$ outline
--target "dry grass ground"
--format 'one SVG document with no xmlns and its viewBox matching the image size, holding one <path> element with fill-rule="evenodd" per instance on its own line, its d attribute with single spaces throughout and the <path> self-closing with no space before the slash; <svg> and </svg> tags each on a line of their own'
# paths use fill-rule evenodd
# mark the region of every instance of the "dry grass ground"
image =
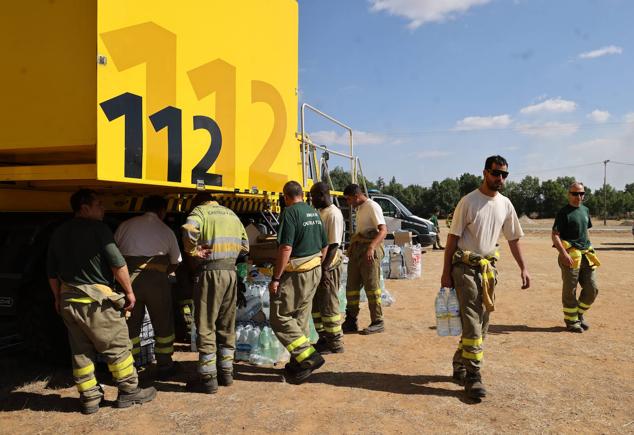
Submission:
<svg viewBox="0 0 634 435">
<path fill-rule="evenodd" d="M 0 433 L 40 433 L 63 432 L 100 433 L 111 431 L 122 433 L 216 433 L 237 432 L 254 433 L 277 432 L 323 433 L 494 433 L 634 433 L 634 365 L 632 313 L 634 309 L 634 241 L 630 232 L 593 231 L 591 237 L 604 265 L 598 271 L 599 297 L 587 316 L 592 328 L 581 335 L 564 332 L 560 301 L 560 277 L 554 250 L 550 246 L 546 225 L 526 226 L 527 236 L 522 243 L 532 278 L 532 289 L 521 291 L 519 273 L 505 242 L 501 241 L 500 283 L 497 289 L 497 307 L 485 345 L 485 367 L 482 373 L 490 395 L 480 404 L 467 401 L 461 388 L 451 382 L 451 358 L 457 339 L 437 336 L 434 330 L 433 300 L 440 281 L 442 252 L 428 251 L 423 257 L 423 278 L 413 281 L 387 281 L 388 288 L 398 300 L 394 306 L 385 309 L 387 332 L 373 336 L 350 335 L 345 337 L 346 353 L 327 357 L 327 364 L 300 387 L 283 383 L 277 369 L 237 365 L 237 382 L 213 396 L 183 393 L 184 376 L 174 382 L 156 382 L 159 394 L 154 402 L 122 411 L 106 406 L 90 417 L 77 413 L 76 393 L 65 372 L 46 370 L 36 362 L 2 359 L 0 369 Z M 196 354 L 181 352 L 176 355 L 192 373 Z M 116 389 L 106 386 L 106 399 L 115 400 Z M 363 305 L 362 324 L 369 320 Z"/>
</svg>

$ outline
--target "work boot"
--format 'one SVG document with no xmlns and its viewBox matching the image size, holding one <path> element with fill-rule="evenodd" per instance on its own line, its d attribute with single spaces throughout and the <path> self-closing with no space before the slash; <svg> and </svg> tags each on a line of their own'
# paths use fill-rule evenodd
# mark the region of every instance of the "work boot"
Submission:
<svg viewBox="0 0 634 435">
<path fill-rule="evenodd" d="M 222 386 L 229 386 L 233 384 L 233 372 L 231 371 L 226 371 L 220 370 L 218 373 L 218 384 Z"/>
<path fill-rule="evenodd" d="M 453 372 L 452 378 L 454 382 L 455 382 L 459 385 L 463 386 L 465 385 L 466 373 L 467 375 L 466 368 L 463 366 L 459 367 L 454 367 Z"/>
<path fill-rule="evenodd" d="M 120 408 L 126 408 L 131 406 L 135 404 L 140 404 L 152 401 L 155 397 L 157 393 L 156 389 L 153 387 L 141 388 L 137 387 L 134 391 L 127 393 L 120 390 L 117 399 L 115 403 L 115 407 Z"/>
<path fill-rule="evenodd" d="M 481 376 L 479 372 L 473 373 L 466 373 L 465 383 L 464 385 L 467 396 L 472 399 L 480 399 L 486 397 L 486 390 L 483 383 L 482 384 Z"/>
<path fill-rule="evenodd" d="M 158 369 L 156 377 L 158 380 L 165 381 L 170 379 L 180 372 L 180 365 L 176 362 L 172 362 L 172 364 L 168 366 L 162 366 L 158 367 Z"/>
<path fill-rule="evenodd" d="M 315 352 L 309 357 L 304 360 L 299 364 L 291 362 L 287 364 L 288 370 L 285 369 L 285 377 L 287 382 L 294 384 L 302 384 L 312 373 L 312 372 L 320 368 L 325 362 L 325 361 L 319 352 Z"/>
<path fill-rule="evenodd" d="M 337 340 L 330 342 L 325 339 L 320 338 L 314 346 L 317 352 L 321 354 L 326 354 L 343 353 L 344 351 L 343 343 L 341 340 Z"/>
<path fill-rule="evenodd" d="M 350 315 L 347 315 L 345 320 L 342 325 L 342 331 L 345 333 L 353 333 L 358 332 L 358 327 L 357 318 Z"/>
<path fill-rule="evenodd" d="M 80 406 L 81 406 L 80 410 L 82 414 L 87 415 L 95 413 L 99 411 L 99 406 L 102 399 L 98 398 L 99 399 L 83 402 L 85 401 L 81 401 Z"/>
<path fill-rule="evenodd" d="M 384 323 L 383 320 L 378 320 L 380 321 L 375 321 L 371 323 L 368 327 L 361 331 L 361 334 L 366 335 L 368 335 L 377 333 L 381 333 L 385 331 Z"/>
<path fill-rule="evenodd" d="M 583 330 L 588 330 L 590 327 L 590 325 L 585 321 L 584 316 L 580 314 L 578 317 L 579 317 L 579 324 Z"/>
<path fill-rule="evenodd" d="M 574 323 L 571 323 L 566 325 L 566 330 L 570 332 L 577 333 L 583 333 L 584 330 L 579 321 Z"/>
<path fill-rule="evenodd" d="M 218 389 L 218 380 L 216 375 L 210 375 L 190 381 L 188 381 L 185 387 L 186 391 L 207 394 L 213 394 L 217 393 Z"/>
</svg>

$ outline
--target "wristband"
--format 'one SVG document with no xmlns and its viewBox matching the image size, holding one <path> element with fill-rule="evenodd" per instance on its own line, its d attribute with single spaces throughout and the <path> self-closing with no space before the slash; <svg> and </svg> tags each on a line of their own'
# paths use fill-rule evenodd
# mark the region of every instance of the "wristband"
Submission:
<svg viewBox="0 0 634 435">
<path fill-rule="evenodd" d="M 271 282 L 280 282 L 280 278 L 275 278 L 274 276 L 271 280 Z"/>
</svg>

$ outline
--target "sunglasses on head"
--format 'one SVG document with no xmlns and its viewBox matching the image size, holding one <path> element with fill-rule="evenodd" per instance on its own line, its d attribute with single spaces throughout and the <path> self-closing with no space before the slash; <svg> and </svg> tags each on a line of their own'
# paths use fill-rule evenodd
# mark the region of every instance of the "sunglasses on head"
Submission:
<svg viewBox="0 0 634 435">
<path fill-rule="evenodd" d="M 576 196 L 584 196 L 585 194 L 585 192 L 571 192 L 573 191 L 569 192 L 571 195 Z"/>
<path fill-rule="evenodd" d="M 504 179 L 508 178 L 509 172 L 496 169 L 487 169 L 487 170 L 493 177 L 497 177 L 502 176 L 503 180 Z"/>
</svg>

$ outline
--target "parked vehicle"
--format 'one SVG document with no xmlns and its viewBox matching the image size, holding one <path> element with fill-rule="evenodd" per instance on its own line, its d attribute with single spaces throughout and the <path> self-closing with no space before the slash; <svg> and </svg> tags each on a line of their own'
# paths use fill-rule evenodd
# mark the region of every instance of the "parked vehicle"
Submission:
<svg viewBox="0 0 634 435">
<path fill-rule="evenodd" d="M 395 197 L 375 191 L 371 190 L 368 195 L 381 206 L 384 216 L 400 220 L 402 230 L 412 232 L 414 243 L 418 243 L 423 247 L 432 245 L 436 237 L 435 228 L 431 221 L 415 215 Z M 393 237 L 393 235 L 388 235 L 388 237 Z"/>
</svg>

